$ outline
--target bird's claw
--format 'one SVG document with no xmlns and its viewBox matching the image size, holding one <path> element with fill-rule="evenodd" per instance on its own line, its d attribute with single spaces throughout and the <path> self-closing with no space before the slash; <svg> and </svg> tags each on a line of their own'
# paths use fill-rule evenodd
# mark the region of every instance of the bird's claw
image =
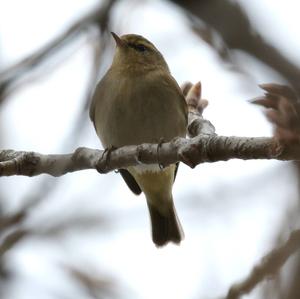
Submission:
<svg viewBox="0 0 300 299">
<path fill-rule="evenodd" d="M 112 151 L 116 149 L 116 147 L 112 146 L 108 146 L 110 147 L 105 148 L 102 154 L 100 159 L 98 160 L 96 168 L 98 172 L 102 174 L 107 172 L 106 170 L 110 159 L 111 153 Z"/>
<path fill-rule="evenodd" d="M 163 163 L 160 162 L 160 158 L 159 154 L 160 148 L 161 148 L 164 141 L 163 137 L 162 139 L 161 137 L 160 139 L 157 146 L 157 159 L 158 165 L 160 169 L 161 170 L 165 168 L 165 165 L 164 167 Z"/>
</svg>

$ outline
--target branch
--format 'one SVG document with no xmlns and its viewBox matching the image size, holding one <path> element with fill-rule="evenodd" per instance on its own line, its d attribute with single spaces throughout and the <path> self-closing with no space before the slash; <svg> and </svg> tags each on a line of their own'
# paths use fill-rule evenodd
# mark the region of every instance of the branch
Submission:
<svg viewBox="0 0 300 299">
<path fill-rule="evenodd" d="M 299 82 L 300 70 L 297 65 L 287 58 L 282 53 L 266 40 L 261 35 L 258 30 L 252 26 L 247 16 L 239 4 L 234 1 L 225 0 L 221 1 L 217 0 L 168 0 L 177 4 L 188 12 L 188 16 L 192 29 L 214 48 L 221 57 L 232 61 L 232 56 L 230 56 L 230 50 L 241 50 L 256 58 L 282 75 L 294 88 L 299 93 L 300 91 Z M 219 38 L 215 37 L 213 31 L 217 32 Z M 204 26 L 199 20 L 203 20 Z"/>
<path fill-rule="evenodd" d="M 85 16 L 81 19 L 77 21 L 66 30 L 35 52 L 4 71 L 0 72 L 0 104 L 12 90 L 19 81 L 30 74 L 32 72 L 48 59 L 59 51 L 75 39 L 79 37 L 81 33 L 87 31 L 92 26 L 97 26 L 102 31 L 106 30 L 108 23 L 109 16 L 112 6 L 115 4 L 116 0 L 109 1 L 106 1 L 100 6 Z"/>
<path fill-rule="evenodd" d="M 294 230 L 291 234 L 289 238 L 286 243 L 282 246 L 274 249 L 261 260 L 260 264 L 256 265 L 251 272 L 247 278 L 243 281 L 232 286 L 229 291 L 225 299 L 238 299 L 241 295 L 249 293 L 256 287 L 258 283 L 262 282 L 263 280 L 275 275 L 280 269 L 290 256 L 295 253 L 299 249 L 300 245 L 300 230 Z"/>
<path fill-rule="evenodd" d="M 112 150 L 104 151 L 86 148 L 78 148 L 74 153 L 57 155 L 44 155 L 39 153 L 9 150 L 4 150 L 0 151 L 0 176 L 8 176 L 17 175 L 34 176 L 42 174 L 48 174 L 54 176 L 61 176 L 67 173 L 87 169 L 95 169 L 102 173 L 106 173 L 113 170 L 143 164 L 159 164 L 165 167 L 176 162 L 182 162 L 193 168 L 197 165 L 204 162 L 209 162 L 226 161 L 230 159 L 241 159 L 245 160 L 256 159 L 300 160 L 300 144 L 279 143 L 276 138 L 258 137 L 238 137 L 216 136 L 214 126 L 202 117 L 202 113 L 208 102 L 205 100 L 201 99 L 201 85 L 198 83 L 186 90 L 186 86 L 182 87 L 189 109 L 189 119 L 188 132 L 192 139 L 180 138 L 176 138 L 169 142 L 161 144 L 146 144 L 127 146 Z"/>
<path fill-rule="evenodd" d="M 34 152 L 30 152 L 7 150 L 0 151 L 0 176 L 8 176 L 17 175 L 34 176 L 42 174 L 48 174 L 54 176 L 61 176 L 67 173 L 87 169 L 96 169 L 103 174 L 113 170 L 141 164 L 155 164 L 159 163 L 165 166 L 181 161 L 193 168 L 200 163 L 207 162 L 225 161 L 236 158 L 243 159 L 271 159 L 276 158 L 280 160 L 291 160 L 300 159 L 300 151 L 288 155 L 280 153 L 280 148 L 278 148 L 271 138 L 256 138 L 213 136 L 200 135 L 190 140 L 182 138 L 175 139 L 169 143 L 165 143 L 158 147 L 158 144 L 144 144 L 136 146 L 127 146 L 119 148 L 108 153 L 104 151 L 96 150 L 88 148 L 78 148 L 74 153 L 57 155 L 46 155 Z"/>
</svg>

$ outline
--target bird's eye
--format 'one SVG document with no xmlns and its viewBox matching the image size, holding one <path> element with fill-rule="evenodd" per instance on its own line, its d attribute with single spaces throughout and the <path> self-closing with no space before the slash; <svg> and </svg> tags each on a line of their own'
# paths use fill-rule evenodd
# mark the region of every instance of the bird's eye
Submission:
<svg viewBox="0 0 300 299">
<path fill-rule="evenodd" d="M 136 46 L 135 44 L 135 49 L 140 52 L 145 52 L 146 51 L 146 47 L 145 46 L 141 44 L 137 44 Z"/>
</svg>

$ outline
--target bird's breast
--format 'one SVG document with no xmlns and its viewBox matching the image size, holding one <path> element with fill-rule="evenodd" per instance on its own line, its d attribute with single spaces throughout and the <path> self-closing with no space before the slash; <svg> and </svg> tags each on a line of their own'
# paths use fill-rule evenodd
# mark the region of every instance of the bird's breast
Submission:
<svg viewBox="0 0 300 299">
<path fill-rule="evenodd" d="M 124 76 L 116 79 L 110 79 L 107 83 L 101 99 L 98 100 L 95 109 L 95 125 L 97 133 L 105 147 L 110 146 L 114 146 L 135 145 L 143 143 L 157 143 L 162 139 L 168 141 L 177 136 L 185 136 L 186 132 L 186 112 L 182 103 L 182 95 L 174 85 L 174 89 L 164 78 L 159 76 L 154 77 L 149 76 L 135 77 L 128 77 Z"/>
</svg>

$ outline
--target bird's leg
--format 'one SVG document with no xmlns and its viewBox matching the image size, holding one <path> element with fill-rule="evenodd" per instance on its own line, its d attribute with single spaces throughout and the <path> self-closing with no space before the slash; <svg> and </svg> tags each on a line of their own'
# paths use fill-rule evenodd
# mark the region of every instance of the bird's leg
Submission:
<svg viewBox="0 0 300 299">
<path fill-rule="evenodd" d="M 164 141 L 164 140 L 165 139 L 161 138 L 160 139 L 157 146 L 157 159 L 158 165 L 161 170 L 164 169 L 165 165 L 164 167 L 163 163 L 160 162 L 160 158 L 159 154 L 160 148 L 161 148 Z"/>
<path fill-rule="evenodd" d="M 105 173 L 106 173 L 106 168 L 109 162 L 111 154 L 112 151 L 116 149 L 116 147 L 112 145 L 104 149 L 104 150 L 101 157 L 97 163 L 97 164 L 96 168 L 98 172 L 102 174 Z"/>
</svg>

